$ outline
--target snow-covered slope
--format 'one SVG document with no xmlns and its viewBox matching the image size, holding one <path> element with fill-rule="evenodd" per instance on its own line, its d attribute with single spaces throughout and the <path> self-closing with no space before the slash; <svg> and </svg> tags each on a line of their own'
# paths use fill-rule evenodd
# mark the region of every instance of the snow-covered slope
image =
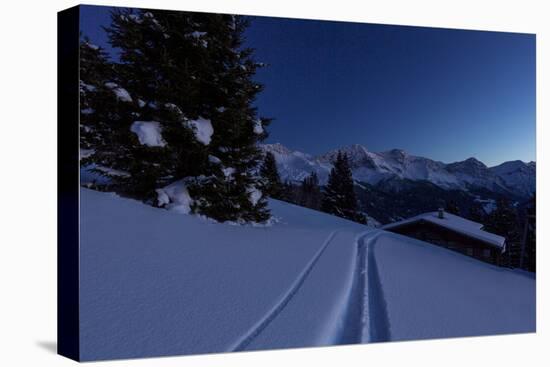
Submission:
<svg viewBox="0 0 550 367">
<path fill-rule="evenodd" d="M 534 279 L 513 271 L 495 267 L 431 245 L 289 204 L 273 200 L 268 204 L 279 221 L 268 227 L 242 226 L 215 223 L 199 217 L 151 207 L 136 201 L 81 188 L 80 260 L 80 343 L 82 360 L 108 359 L 326 345 L 346 343 L 534 331 L 535 287 Z"/>
<path fill-rule="evenodd" d="M 278 201 L 269 202 L 271 209 L 280 222 L 270 227 L 239 226 L 215 223 L 198 217 L 152 207 L 107 193 L 81 189 L 80 297 L 81 355 L 83 360 L 127 358 L 181 354 L 211 353 L 245 349 L 258 331 L 264 329 L 291 299 L 294 306 L 303 301 L 295 294 L 322 283 L 322 292 L 300 307 L 307 307 L 309 327 L 302 329 L 288 324 L 286 331 L 303 345 L 331 344 L 338 332 L 338 314 L 354 261 L 353 236 L 369 227 Z M 313 285 L 304 280 L 313 277 L 317 279 Z M 273 341 L 273 346 L 283 345 Z"/>
<path fill-rule="evenodd" d="M 505 182 L 507 186 L 525 195 L 530 195 L 534 192 L 536 184 L 536 163 L 532 161 L 528 163 L 518 160 L 516 161 L 510 161 L 494 167 L 491 167 L 490 170 L 500 177 Z"/>
<path fill-rule="evenodd" d="M 535 166 L 534 162 L 526 164 L 520 161 L 508 162 L 496 167 L 490 168 L 473 157 L 464 161 L 447 164 L 427 158 L 411 155 L 404 151 L 398 149 L 382 152 L 371 152 L 366 147 L 357 144 L 342 148 L 317 156 L 291 150 L 280 144 L 264 144 L 262 148 L 273 153 L 277 161 L 279 170 L 283 180 L 299 181 L 312 172 L 316 172 L 320 179 L 321 184 L 326 183 L 330 169 L 338 151 L 344 152 L 348 155 L 355 180 L 372 184 L 377 184 L 383 181 L 391 180 L 394 184 L 396 179 L 406 179 L 416 181 L 428 181 L 445 189 L 466 189 L 470 187 L 484 188 L 494 191 L 505 192 L 509 191 L 521 195 L 535 191 Z"/>
<path fill-rule="evenodd" d="M 377 238 L 371 245 L 381 290 L 386 307 L 384 315 L 387 321 L 387 335 L 390 340 L 405 340 L 499 334 L 526 332 L 534 332 L 536 328 L 535 280 L 531 274 L 512 271 L 487 264 L 457 253 L 406 237 L 391 233 L 385 233 Z M 377 317 L 375 309 L 372 316 Z"/>
</svg>

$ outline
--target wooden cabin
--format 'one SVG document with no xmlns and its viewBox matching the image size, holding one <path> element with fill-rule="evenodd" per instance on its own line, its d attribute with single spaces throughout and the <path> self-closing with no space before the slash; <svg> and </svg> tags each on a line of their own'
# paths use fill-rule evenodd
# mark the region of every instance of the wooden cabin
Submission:
<svg viewBox="0 0 550 367">
<path fill-rule="evenodd" d="M 389 224 L 382 227 L 382 229 L 410 237 L 452 250 L 477 259 L 500 266 L 502 254 L 506 251 L 506 243 L 505 238 L 483 230 L 483 225 L 446 212 L 441 209 L 439 211 L 422 214 L 411 218 Z"/>
</svg>

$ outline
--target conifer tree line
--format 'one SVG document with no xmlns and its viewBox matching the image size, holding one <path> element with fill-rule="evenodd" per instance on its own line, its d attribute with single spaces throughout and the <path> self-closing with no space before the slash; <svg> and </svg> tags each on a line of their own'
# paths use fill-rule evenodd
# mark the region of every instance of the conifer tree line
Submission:
<svg viewBox="0 0 550 367">
<path fill-rule="evenodd" d="M 316 173 L 312 172 L 308 177 L 304 178 L 300 186 L 300 200 L 299 204 L 303 206 L 317 210 L 321 210 L 321 203 L 323 198 L 323 194 L 320 187 L 318 177 Z"/>
<path fill-rule="evenodd" d="M 252 103 L 263 87 L 252 79 L 260 64 L 254 61 L 252 49 L 243 47 L 243 32 L 248 24 L 247 18 L 230 15 L 139 9 L 118 9 L 111 12 L 111 25 L 106 28 L 110 44 L 118 53 L 118 60 L 114 60 L 101 48 L 82 38 L 80 48 L 81 165 L 106 177 L 110 190 L 160 206 L 158 190 L 179 180 L 184 183 L 192 200 L 191 210 L 220 221 L 263 222 L 270 216 L 264 191 L 265 181 L 257 170 L 263 158 L 256 144 L 267 137 L 266 127 L 271 120 L 259 117 Z M 97 183 L 98 188 L 106 183 Z"/>
<path fill-rule="evenodd" d="M 495 206 L 488 214 L 479 203 L 475 203 L 469 207 L 467 211 L 461 211 L 459 207 L 455 201 L 442 202 L 445 211 L 449 213 L 465 217 L 470 220 L 483 224 L 483 229 L 488 232 L 500 235 L 506 239 L 506 250 L 500 260 L 500 265 L 512 268 L 520 268 L 532 272 L 536 271 L 536 197 L 535 194 L 527 201 L 522 203 L 512 203 L 509 198 L 502 196 L 496 200 Z"/>
<path fill-rule="evenodd" d="M 298 205 L 328 213 L 361 223 L 366 223 L 366 218 L 359 208 L 354 188 L 354 184 L 347 154 L 339 152 L 336 157 L 326 186 L 321 188 L 317 175 L 313 172 L 298 184 L 289 182 L 282 183 L 277 170 L 276 161 L 272 153 L 266 152 L 264 156 L 264 162 L 261 170 L 267 186 L 266 191 L 271 197 L 290 202 Z M 480 204 L 472 205 L 466 213 L 461 213 L 459 206 L 454 200 L 440 202 L 441 206 L 449 213 L 465 217 L 476 222 L 483 224 L 485 230 L 505 237 L 507 242 L 507 249 L 501 261 L 501 265 L 536 272 L 536 201 L 534 196 L 524 205 L 519 208 L 515 207 L 504 195 L 496 203 L 496 207 L 487 215 Z"/>
<path fill-rule="evenodd" d="M 266 152 L 264 155 L 264 159 L 262 164 L 260 168 L 260 175 L 263 179 L 263 192 L 272 198 L 284 200 L 285 198 L 285 188 L 282 183 L 276 164 L 276 160 L 272 152 Z"/>
<path fill-rule="evenodd" d="M 315 172 L 312 172 L 300 182 L 294 183 L 287 181 L 283 183 L 283 194 L 281 199 L 294 204 L 316 210 L 321 211 L 321 203 L 323 195 L 322 188 L 320 185 L 318 177 Z"/>
<path fill-rule="evenodd" d="M 366 218 L 359 208 L 354 189 L 354 184 L 348 158 L 345 153 L 338 153 L 330 173 L 327 185 L 322 188 L 315 172 L 304 178 L 300 184 L 288 182 L 281 183 L 280 177 L 277 171 L 276 162 L 272 153 L 266 152 L 262 171 L 268 185 L 270 196 L 302 206 L 321 211 L 361 223 L 366 223 Z M 456 201 L 443 202 L 442 205 L 448 213 L 465 216 L 471 220 L 484 224 L 484 230 L 506 237 L 507 249 L 501 261 L 501 265 L 513 268 L 520 268 L 532 272 L 536 271 L 536 201 L 534 195 L 525 206 L 521 204 L 521 208 L 515 207 L 505 196 L 496 201 L 496 208 L 487 215 L 480 205 L 472 205 L 466 213 L 462 214 Z"/>
<path fill-rule="evenodd" d="M 529 271 L 536 272 L 536 195 L 534 194 L 531 199 L 525 214 L 524 221 L 523 241 L 524 245 L 523 252 L 521 255 L 520 267 Z"/>
<path fill-rule="evenodd" d="M 524 208 L 520 209 L 513 206 L 508 199 L 502 198 L 497 201 L 496 208 L 484 218 L 484 229 L 488 231 L 502 236 L 506 238 L 506 251 L 502 260 L 502 265 L 514 268 L 519 268 L 536 273 L 536 198 L 534 194 Z"/>
<path fill-rule="evenodd" d="M 327 185 L 325 189 L 321 205 L 321 210 L 327 213 L 358 222 L 362 223 L 366 223 L 366 217 L 359 211 L 357 198 L 355 193 L 354 182 L 348 158 L 346 153 L 338 152 L 336 159 L 333 163 L 333 167 L 330 172 Z"/>
<path fill-rule="evenodd" d="M 456 215 L 460 215 L 460 210 L 456 202 L 451 200 L 451 201 L 446 202 L 446 204 L 444 210 L 449 213 Z"/>
<path fill-rule="evenodd" d="M 366 218 L 359 209 L 358 200 L 356 196 L 354 182 L 349 164 L 349 159 L 345 153 L 339 152 L 334 162 L 329 177 L 326 187 L 321 187 L 317 174 L 313 171 L 298 184 L 289 182 L 282 183 L 277 170 L 276 161 L 271 152 L 266 152 L 264 158 L 264 162 L 261 169 L 262 175 L 266 181 L 266 190 L 271 197 L 312 209 L 320 211 L 354 221 L 366 224 Z"/>
</svg>

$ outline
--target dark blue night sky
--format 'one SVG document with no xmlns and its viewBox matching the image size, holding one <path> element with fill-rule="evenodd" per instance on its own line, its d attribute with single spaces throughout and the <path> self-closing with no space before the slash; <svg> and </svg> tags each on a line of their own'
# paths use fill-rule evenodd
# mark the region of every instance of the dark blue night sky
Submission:
<svg viewBox="0 0 550 367">
<path fill-rule="evenodd" d="M 256 103 L 261 115 L 275 119 L 269 130 L 271 135 L 267 142 L 280 142 L 291 148 L 314 154 L 354 143 L 364 144 L 371 152 L 400 148 L 413 154 L 447 162 L 461 160 L 473 156 L 490 166 L 509 160 L 535 160 L 535 35 L 411 27 L 254 17 L 246 34 L 246 45 L 256 49 L 256 59 L 270 65 L 258 72 L 257 79 L 266 85 Z M 110 50 L 103 28 L 109 23 L 109 8 L 85 6 L 82 12 L 82 33 L 98 44 Z"/>
</svg>

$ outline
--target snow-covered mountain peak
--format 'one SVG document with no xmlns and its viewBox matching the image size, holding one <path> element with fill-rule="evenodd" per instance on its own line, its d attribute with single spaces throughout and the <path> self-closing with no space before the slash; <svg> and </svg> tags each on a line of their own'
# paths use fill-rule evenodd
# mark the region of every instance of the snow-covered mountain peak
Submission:
<svg viewBox="0 0 550 367">
<path fill-rule="evenodd" d="M 409 155 L 407 152 L 401 149 L 391 149 L 391 150 L 383 152 L 383 154 L 389 156 L 394 157 L 399 159 L 403 159 Z"/>
<path fill-rule="evenodd" d="M 272 153 L 276 153 L 286 155 L 292 154 L 291 150 L 285 146 L 279 143 L 274 143 L 272 144 L 265 144 L 261 145 L 261 147 L 264 151 L 268 151 Z"/>
<path fill-rule="evenodd" d="M 520 160 L 517 160 L 513 161 L 508 161 L 494 167 L 490 168 L 496 172 L 503 173 L 508 173 L 516 170 L 520 170 L 531 169 L 535 167 L 535 162 L 532 161 L 528 163 L 526 163 Z"/>
<path fill-rule="evenodd" d="M 321 184 L 325 184 L 330 170 L 339 151 L 347 154 L 355 180 L 375 185 L 381 182 L 390 182 L 394 185 L 398 185 L 400 180 L 427 181 L 446 189 L 466 189 L 472 186 L 484 188 L 501 192 L 514 192 L 521 195 L 530 195 L 535 189 L 535 162 L 510 161 L 495 167 L 489 168 L 482 162 L 473 157 L 449 164 L 423 157 L 411 155 L 402 149 L 394 149 L 378 153 L 369 151 L 364 145 L 355 144 L 330 151 L 318 156 L 312 156 L 306 153 L 292 150 L 279 143 L 262 145 L 262 150 L 271 152 L 275 155 L 282 180 L 301 181 L 312 172 L 317 173 Z"/>
<path fill-rule="evenodd" d="M 457 162 L 457 163 L 461 163 L 466 166 L 476 167 L 481 168 L 487 168 L 487 167 L 484 163 L 473 157 L 471 157 L 461 162 Z"/>
<path fill-rule="evenodd" d="M 466 159 L 466 163 L 467 161 L 470 165 L 471 164 L 481 167 L 487 167 L 484 163 L 473 157 L 469 157 L 471 158 Z"/>
<path fill-rule="evenodd" d="M 354 144 L 349 146 L 344 147 L 330 151 L 322 155 L 318 156 L 318 159 L 323 162 L 332 163 L 336 158 L 339 152 L 346 154 L 349 160 L 352 165 L 356 164 L 370 158 L 371 153 L 362 145 L 358 144 Z"/>
<path fill-rule="evenodd" d="M 535 191 L 536 181 L 536 163 L 532 161 L 528 163 L 526 163 L 520 160 L 505 162 L 497 166 L 489 168 L 491 171 L 503 179 L 507 186 L 524 195 L 529 196 Z"/>
<path fill-rule="evenodd" d="M 421 157 L 416 157 L 409 154 L 405 151 L 401 149 L 390 149 L 392 150 L 385 151 L 377 154 L 385 159 L 387 162 L 391 162 L 394 167 L 397 167 L 394 165 L 402 166 L 406 166 L 411 162 L 416 160 Z M 403 167 L 397 169 L 401 172 Z"/>
<path fill-rule="evenodd" d="M 478 176 L 486 176 L 489 172 L 488 167 L 482 162 L 475 158 L 471 157 L 465 160 L 457 162 L 451 163 L 447 165 L 447 169 L 451 172 L 459 173 L 463 173 Z"/>
<path fill-rule="evenodd" d="M 465 160 L 448 164 L 446 166 L 447 171 L 451 173 L 467 186 L 481 187 L 492 190 L 507 191 L 504 181 L 496 174 L 489 169 L 486 165 L 475 158 L 472 157 Z"/>
<path fill-rule="evenodd" d="M 332 164 L 324 164 L 320 162 L 315 158 L 308 154 L 298 151 L 292 150 L 279 143 L 275 143 L 273 144 L 263 144 L 259 147 L 266 152 L 271 152 L 275 157 L 280 175 L 283 180 L 295 181 L 301 181 L 313 172 L 315 172 L 318 176 L 321 183 L 326 182 Z"/>
</svg>

